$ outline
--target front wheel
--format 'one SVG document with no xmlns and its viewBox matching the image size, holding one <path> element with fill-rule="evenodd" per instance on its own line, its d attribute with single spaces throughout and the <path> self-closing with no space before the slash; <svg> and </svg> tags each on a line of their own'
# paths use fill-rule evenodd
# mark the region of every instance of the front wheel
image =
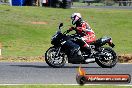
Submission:
<svg viewBox="0 0 132 88">
<path fill-rule="evenodd" d="M 103 68 L 111 68 L 115 66 L 118 60 L 117 59 L 116 53 L 114 52 L 115 51 L 110 48 L 108 46 L 107 48 L 103 48 L 102 52 L 99 53 L 101 54 L 99 54 L 97 59 L 96 57 L 96 63 Z"/>
<path fill-rule="evenodd" d="M 66 61 L 65 56 L 67 56 L 63 53 L 59 52 L 58 56 L 55 55 L 57 54 L 59 49 L 55 47 L 51 47 L 46 51 L 45 56 L 45 60 L 48 65 L 52 67 L 58 67 L 56 68 L 63 67 L 65 65 Z"/>
</svg>

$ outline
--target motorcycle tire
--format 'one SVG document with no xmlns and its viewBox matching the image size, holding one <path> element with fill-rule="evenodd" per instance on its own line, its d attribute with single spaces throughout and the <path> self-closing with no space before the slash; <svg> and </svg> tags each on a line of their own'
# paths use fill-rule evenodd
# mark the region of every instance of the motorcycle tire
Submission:
<svg viewBox="0 0 132 88">
<path fill-rule="evenodd" d="M 117 64 L 118 61 L 117 56 L 114 50 L 111 49 L 111 48 L 108 47 L 104 47 L 103 51 L 102 52 L 107 54 L 110 55 L 110 56 L 107 56 L 107 55 L 105 56 L 104 57 L 100 56 L 99 57 L 95 59 L 96 62 L 99 66 L 101 66 L 102 68 L 111 68 L 114 67 Z M 106 57 L 111 58 L 113 61 L 110 64 L 104 64 L 103 61 L 100 61 Z M 105 59 L 104 62 L 105 62 Z M 111 57 L 110 56 L 111 56 Z"/>
<path fill-rule="evenodd" d="M 56 53 L 56 48 L 55 47 L 51 47 L 46 51 L 45 56 L 45 60 L 48 65 L 55 68 L 59 68 L 64 66 L 66 62 L 67 61 L 63 58 L 65 57 L 61 57 L 62 59 L 61 63 L 56 64 L 54 63 L 56 58 L 55 59 L 54 55 L 51 55 L 53 52 Z M 50 55 L 52 56 L 47 56 Z M 59 58 L 58 56 L 57 58 Z M 52 60 L 53 60 L 53 61 L 52 62 Z"/>
</svg>

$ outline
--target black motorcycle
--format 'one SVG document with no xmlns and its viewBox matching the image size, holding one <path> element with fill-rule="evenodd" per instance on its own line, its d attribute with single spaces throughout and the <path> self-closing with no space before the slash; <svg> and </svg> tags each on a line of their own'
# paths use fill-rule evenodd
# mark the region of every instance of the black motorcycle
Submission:
<svg viewBox="0 0 132 88">
<path fill-rule="evenodd" d="M 58 30 L 54 36 L 52 37 L 51 42 L 51 43 L 53 46 L 48 49 L 45 54 L 45 60 L 48 65 L 52 67 L 62 67 L 66 64 L 64 63 L 80 64 L 84 64 L 93 63 L 95 62 L 100 66 L 104 68 L 111 68 L 115 66 L 117 62 L 117 58 L 116 53 L 111 49 L 115 46 L 112 42 L 112 38 L 108 37 L 103 37 L 89 44 L 88 44 L 84 41 L 81 38 L 77 33 L 69 35 L 68 36 L 68 32 L 66 30 L 63 34 L 61 28 L 63 25 L 63 23 L 60 23 Z M 88 48 L 83 47 L 84 44 L 87 44 Z M 111 47 L 102 47 L 107 44 Z"/>
</svg>

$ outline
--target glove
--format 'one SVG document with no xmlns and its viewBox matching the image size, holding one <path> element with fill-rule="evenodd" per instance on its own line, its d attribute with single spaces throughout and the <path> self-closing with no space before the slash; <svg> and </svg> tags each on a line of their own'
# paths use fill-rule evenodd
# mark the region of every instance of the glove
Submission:
<svg viewBox="0 0 132 88">
<path fill-rule="evenodd" d="M 68 33 L 73 30 L 74 30 L 74 27 L 71 27 L 71 29 L 70 27 L 68 31 L 67 29 L 67 33 Z"/>
<path fill-rule="evenodd" d="M 68 29 L 71 30 L 71 31 L 75 29 L 76 28 L 72 27 Z"/>
</svg>

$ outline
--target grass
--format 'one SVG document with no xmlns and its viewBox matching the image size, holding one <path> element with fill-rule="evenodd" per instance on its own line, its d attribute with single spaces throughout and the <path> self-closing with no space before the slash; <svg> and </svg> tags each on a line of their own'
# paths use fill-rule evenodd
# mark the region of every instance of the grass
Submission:
<svg viewBox="0 0 132 88">
<path fill-rule="evenodd" d="M 108 6 L 108 5 L 104 4 L 106 3 L 100 2 L 98 3 L 90 3 L 90 6 L 98 6 L 96 7 L 101 6 Z M 76 2 L 75 3 L 74 1 L 73 6 L 81 6 L 79 7 L 84 6 L 88 6 L 88 3 Z M 109 6 L 118 7 L 119 7 L 119 3 L 112 2 L 108 2 L 112 5 L 109 5 Z"/>
<path fill-rule="evenodd" d="M 2 50 L 2 55 L 5 56 L 42 56 L 45 52 L 51 45 L 50 46 L 50 41 L 51 37 L 55 32 L 59 23 L 62 22 L 64 23 L 64 30 L 67 30 L 71 25 L 70 17 L 72 13 L 76 12 L 80 12 L 85 20 L 88 21 L 91 26 L 95 32 L 97 37 L 98 38 L 99 38 L 105 35 L 110 36 L 113 38 L 113 42 L 114 42 L 116 46 L 115 48 L 116 52 L 120 54 L 127 53 L 132 53 L 132 11 L 131 9 L 127 10 L 119 9 L 99 9 L 95 8 L 81 9 L 62 9 L 54 8 L 34 7 L 14 7 L 2 5 L 0 5 L 0 41 L 3 45 Z M 48 24 L 33 24 L 30 22 L 45 22 Z"/>
<path fill-rule="evenodd" d="M 132 88 L 131 86 L 111 86 L 113 85 L 109 86 L 70 86 L 66 85 L 68 86 L 58 85 L 60 86 L 56 85 L 24 85 L 20 86 L 0 86 L 0 88 L 129 88 L 127 87 Z"/>
</svg>

